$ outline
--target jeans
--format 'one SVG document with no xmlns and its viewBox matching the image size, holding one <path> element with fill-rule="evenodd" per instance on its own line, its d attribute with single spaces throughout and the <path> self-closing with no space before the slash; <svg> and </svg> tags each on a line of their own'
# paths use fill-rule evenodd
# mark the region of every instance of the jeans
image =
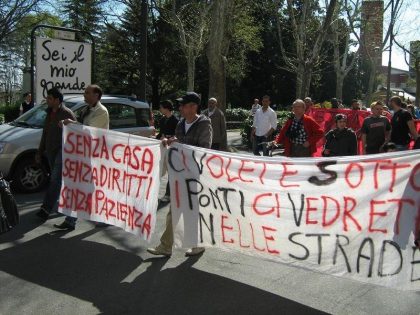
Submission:
<svg viewBox="0 0 420 315">
<path fill-rule="evenodd" d="M 310 147 L 305 147 L 301 144 L 296 144 L 292 143 L 290 157 L 311 157 Z"/>
<path fill-rule="evenodd" d="M 49 213 L 57 212 L 58 206 L 58 202 L 60 194 L 62 181 L 62 154 L 60 150 L 56 155 L 49 155 L 47 156 L 51 172 L 50 177 L 50 182 L 42 203 L 42 208 Z"/>
<path fill-rule="evenodd" d="M 267 142 L 268 140 L 268 138 L 264 136 L 255 136 L 254 138 L 255 144 L 253 148 L 254 148 L 254 150 L 253 154 L 257 156 L 260 156 L 260 150 L 262 149 L 264 157 L 265 156 L 269 156 L 269 150 L 267 149 L 267 145 L 263 145 L 260 143 Z"/>
</svg>

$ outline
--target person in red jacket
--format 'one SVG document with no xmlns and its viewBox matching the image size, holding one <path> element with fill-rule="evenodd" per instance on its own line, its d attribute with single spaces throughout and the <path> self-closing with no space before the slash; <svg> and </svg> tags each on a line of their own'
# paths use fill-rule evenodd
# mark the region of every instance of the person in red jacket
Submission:
<svg viewBox="0 0 420 315">
<path fill-rule="evenodd" d="M 284 144 L 285 150 L 285 155 L 289 157 L 311 157 L 317 150 L 316 144 L 324 135 L 323 131 L 316 121 L 311 117 L 305 114 L 305 103 L 300 99 L 296 99 L 292 106 L 293 116 L 288 120 L 275 139 L 275 144 Z"/>
</svg>

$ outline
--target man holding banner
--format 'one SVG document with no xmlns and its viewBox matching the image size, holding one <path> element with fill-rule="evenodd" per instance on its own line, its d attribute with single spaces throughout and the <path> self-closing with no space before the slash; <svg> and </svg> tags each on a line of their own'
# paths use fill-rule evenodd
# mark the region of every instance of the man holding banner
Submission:
<svg viewBox="0 0 420 315">
<path fill-rule="evenodd" d="M 198 115 L 198 111 L 201 101 L 200 96 L 194 92 L 189 92 L 178 100 L 180 104 L 180 111 L 183 118 L 178 124 L 175 131 L 175 137 L 168 139 L 164 138 L 162 142 L 164 146 L 169 145 L 174 142 L 178 142 L 193 146 L 205 148 L 211 148 L 212 140 L 212 127 L 210 119 L 203 115 Z M 154 248 L 148 248 L 147 251 L 152 254 L 155 255 L 171 256 L 174 239 L 172 221 L 172 214 L 170 208 L 166 221 L 166 228 L 160 239 L 160 244 Z M 201 254 L 205 249 L 202 247 L 195 247 L 190 249 L 186 252 L 186 256 L 193 256 Z"/>
<path fill-rule="evenodd" d="M 57 88 L 53 88 L 47 91 L 47 97 L 46 102 L 48 106 L 47 113 L 38 152 L 35 157 L 36 162 L 41 163 L 42 155 L 46 154 L 50 167 L 51 172 L 49 185 L 40 209 L 36 214 L 39 217 L 43 220 L 48 220 L 49 214 L 56 211 L 61 187 L 62 161 L 62 130 L 59 126 L 59 121 L 66 119 L 75 119 L 74 113 L 62 103 L 63 101 L 63 94 Z"/>
<path fill-rule="evenodd" d="M 85 101 L 88 105 L 82 111 L 79 118 L 79 122 L 84 125 L 104 129 L 109 129 L 109 116 L 108 111 L 105 106 L 101 104 L 100 100 L 103 93 L 101 88 L 97 85 L 90 85 L 85 89 L 84 94 Z M 66 218 L 61 224 L 54 224 L 54 228 L 65 230 L 74 230 L 77 218 L 68 216 Z M 77 120 L 66 119 L 61 122 L 61 126 L 70 124 L 71 123 L 77 123 Z"/>
</svg>

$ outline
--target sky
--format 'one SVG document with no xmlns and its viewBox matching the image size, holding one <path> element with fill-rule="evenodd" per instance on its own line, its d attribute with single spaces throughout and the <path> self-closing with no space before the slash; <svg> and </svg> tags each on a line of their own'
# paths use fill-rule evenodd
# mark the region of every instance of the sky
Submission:
<svg viewBox="0 0 420 315">
<path fill-rule="evenodd" d="M 410 41 L 420 40 L 420 0 L 404 0 L 403 6 L 400 15 L 396 24 L 396 34 L 395 38 L 400 44 L 409 49 L 409 45 Z M 408 70 L 408 66 L 405 60 L 403 51 L 398 46 L 394 44 L 393 47 L 391 62 L 393 68 Z M 390 52 L 386 51 L 383 53 L 382 64 L 387 66 L 389 58 L 389 53 Z M 385 17 L 384 20 L 384 24 L 390 21 Z"/>
</svg>

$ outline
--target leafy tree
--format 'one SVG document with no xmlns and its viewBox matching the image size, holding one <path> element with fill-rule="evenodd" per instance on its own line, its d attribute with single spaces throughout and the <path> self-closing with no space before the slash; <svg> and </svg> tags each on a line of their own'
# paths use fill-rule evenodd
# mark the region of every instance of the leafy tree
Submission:
<svg viewBox="0 0 420 315">
<path fill-rule="evenodd" d="M 39 0 L 0 0 L 0 44 L 2 44 L 5 39 L 14 32 L 20 30 L 20 25 L 22 20 L 29 14 L 35 12 L 43 1 Z"/>
<path fill-rule="evenodd" d="M 306 1 L 288 0 L 285 9 L 287 13 L 288 19 L 282 21 L 278 18 L 278 30 L 280 41 L 281 52 L 286 64 L 286 69 L 296 75 L 296 97 L 302 98 L 308 95 L 314 71 L 321 61 L 320 53 L 334 14 L 337 4 L 337 0 L 332 0 L 325 3 L 325 9 L 321 10 L 317 1 L 308 0 Z M 289 28 L 293 35 L 294 43 L 292 50 L 287 50 L 284 44 L 283 33 L 283 29 Z M 283 6 L 283 1 L 278 1 L 280 10 Z"/>
<path fill-rule="evenodd" d="M 102 22 L 103 13 L 102 7 L 106 0 L 64 0 L 63 6 L 63 10 L 62 10 L 66 17 L 65 22 L 64 20 L 66 26 L 79 30 L 90 33 L 97 38 L 103 26 Z M 79 39 L 86 39 L 82 35 Z"/>
</svg>

